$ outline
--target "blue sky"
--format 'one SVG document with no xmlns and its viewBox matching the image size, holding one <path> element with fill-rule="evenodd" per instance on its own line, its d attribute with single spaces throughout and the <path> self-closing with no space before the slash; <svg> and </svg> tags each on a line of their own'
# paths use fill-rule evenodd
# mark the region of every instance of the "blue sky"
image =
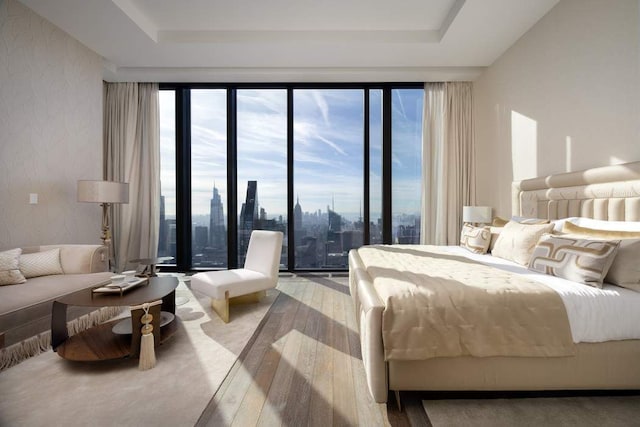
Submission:
<svg viewBox="0 0 640 427">
<path fill-rule="evenodd" d="M 363 175 L 363 91 L 355 89 L 295 89 L 294 94 L 294 190 L 304 211 L 324 210 L 334 200 L 336 211 L 352 218 L 358 215 L 362 201 Z M 286 90 L 276 89 L 238 90 L 238 201 L 240 206 L 245 197 L 247 180 L 258 180 L 258 201 L 271 217 L 286 214 Z M 226 181 L 226 95 L 224 90 L 191 90 L 192 148 L 192 194 L 194 215 L 208 214 L 213 184 L 219 189 L 226 209 L 227 194 Z M 422 90 L 393 90 L 393 194 L 394 212 L 418 213 L 420 208 L 420 148 L 422 109 Z M 172 167 L 175 162 L 173 92 L 161 91 L 161 178 L 167 213 L 175 211 L 175 172 Z M 371 91 L 371 162 L 372 218 L 379 207 L 380 178 L 381 140 L 381 91 Z"/>
</svg>

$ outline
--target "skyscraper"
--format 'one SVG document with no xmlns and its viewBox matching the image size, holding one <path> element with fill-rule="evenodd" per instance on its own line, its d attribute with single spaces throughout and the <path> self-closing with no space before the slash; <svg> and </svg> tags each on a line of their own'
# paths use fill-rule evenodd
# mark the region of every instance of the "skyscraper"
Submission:
<svg viewBox="0 0 640 427">
<path fill-rule="evenodd" d="M 254 224 L 258 218 L 258 211 L 257 188 L 257 181 L 248 181 L 245 201 L 242 205 L 241 209 L 239 227 L 242 230 L 248 230 L 250 231 L 254 229 Z"/>
<path fill-rule="evenodd" d="M 166 222 L 165 203 L 165 196 L 161 195 L 160 198 L 159 236 L 158 245 L 158 256 L 164 256 L 168 255 L 168 243 L 167 238 L 168 230 L 168 226 Z M 175 254 L 172 255 L 175 256 Z"/>
<path fill-rule="evenodd" d="M 246 253 L 252 229 L 253 230 L 258 228 L 258 212 L 257 181 L 248 181 L 245 201 L 242 205 L 238 227 L 239 241 L 239 252 L 243 258 Z"/>
<path fill-rule="evenodd" d="M 217 189 L 214 183 L 213 192 L 213 196 L 210 203 L 210 214 L 209 237 L 209 245 L 215 249 L 226 249 L 226 244 L 227 240 L 226 231 L 224 220 L 224 213 L 221 198 Z"/>
<path fill-rule="evenodd" d="M 296 203 L 294 207 L 294 218 L 295 242 L 297 246 L 300 243 L 303 236 L 304 235 L 302 227 L 302 219 L 303 215 L 301 206 L 299 202 L 299 197 L 296 198 Z"/>
</svg>

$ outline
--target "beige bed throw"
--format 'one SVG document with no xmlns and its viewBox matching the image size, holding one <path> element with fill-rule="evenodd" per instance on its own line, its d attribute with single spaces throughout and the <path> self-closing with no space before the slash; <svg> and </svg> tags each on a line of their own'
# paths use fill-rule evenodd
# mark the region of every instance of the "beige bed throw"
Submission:
<svg viewBox="0 0 640 427">
<path fill-rule="evenodd" d="M 461 256 L 453 255 L 436 246 L 419 245 L 363 246 L 358 252 L 379 296 L 385 305 L 382 322 L 385 360 L 419 360 L 438 357 L 473 356 L 479 357 L 502 356 L 552 357 L 573 355 L 575 351 L 565 307 L 559 295 L 549 287 L 515 274 L 478 263 Z"/>
</svg>

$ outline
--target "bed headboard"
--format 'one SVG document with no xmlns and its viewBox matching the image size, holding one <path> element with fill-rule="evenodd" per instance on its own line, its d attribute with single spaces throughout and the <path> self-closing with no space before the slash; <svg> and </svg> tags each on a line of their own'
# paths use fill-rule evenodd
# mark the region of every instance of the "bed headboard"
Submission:
<svg viewBox="0 0 640 427">
<path fill-rule="evenodd" d="M 517 216 L 534 217 L 552 219 L 571 217 L 585 217 L 603 220 L 628 221 L 640 221 L 640 161 L 629 163 L 595 168 L 577 172 L 562 173 L 519 181 L 512 184 L 512 213 Z"/>
</svg>

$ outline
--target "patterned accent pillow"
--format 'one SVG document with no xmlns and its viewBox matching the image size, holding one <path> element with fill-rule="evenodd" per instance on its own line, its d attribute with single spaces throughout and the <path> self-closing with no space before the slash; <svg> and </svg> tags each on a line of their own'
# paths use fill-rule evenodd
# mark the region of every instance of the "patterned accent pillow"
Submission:
<svg viewBox="0 0 640 427">
<path fill-rule="evenodd" d="M 63 274 L 63 270 L 60 261 L 60 248 L 50 250 L 25 254 L 20 256 L 20 270 L 26 278 L 31 278 L 41 276 Z"/>
<path fill-rule="evenodd" d="M 504 227 L 498 236 L 492 251 L 492 255 L 504 259 L 513 261 L 524 266 L 528 265 L 533 250 L 540 237 L 545 233 L 550 233 L 554 224 L 523 224 L 513 221 L 509 221 Z"/>
<path fill-rule="evenodd" d="M 469 224 L 464 224 L 461 232 L 460 245 L 461 246 L 474 253 L 483 254 L 487 253 L 488 248 L 491 241 L 490 227 L 476 227 Z"/>
<path fill-rule="evenodd" d="M 583 227 L 567 222 L 563 225 L 563 232 L 567 232 L 572 233 L 571 237 L 576 236 L 582 238 L 607 239 L 620 239 L 620 243 L 618 251 L 612 264 L 604 280 L 604 282 L 627 288 L 636 291 L 640 292 L 640 232 L 635 231 L 602 230 Z"/>
<path fill-rule="evenodd" d="M 25 278 L 19 269 L 19 260 L 22 250 L 19 248 L 7 251 L 0 252 L 0 285 L 12 285 L 26 282 Z"/>
<path fill-rule="evenodd" d="M 540 239 L 532 254 L 529 266 L 530 270 L 555 276 L 596 287 L 601 288 L 604 279 L 616 255 L 620 241 L 589 240 L 575 237 L 559 236 L 544 234 Z"/>
</svg>

